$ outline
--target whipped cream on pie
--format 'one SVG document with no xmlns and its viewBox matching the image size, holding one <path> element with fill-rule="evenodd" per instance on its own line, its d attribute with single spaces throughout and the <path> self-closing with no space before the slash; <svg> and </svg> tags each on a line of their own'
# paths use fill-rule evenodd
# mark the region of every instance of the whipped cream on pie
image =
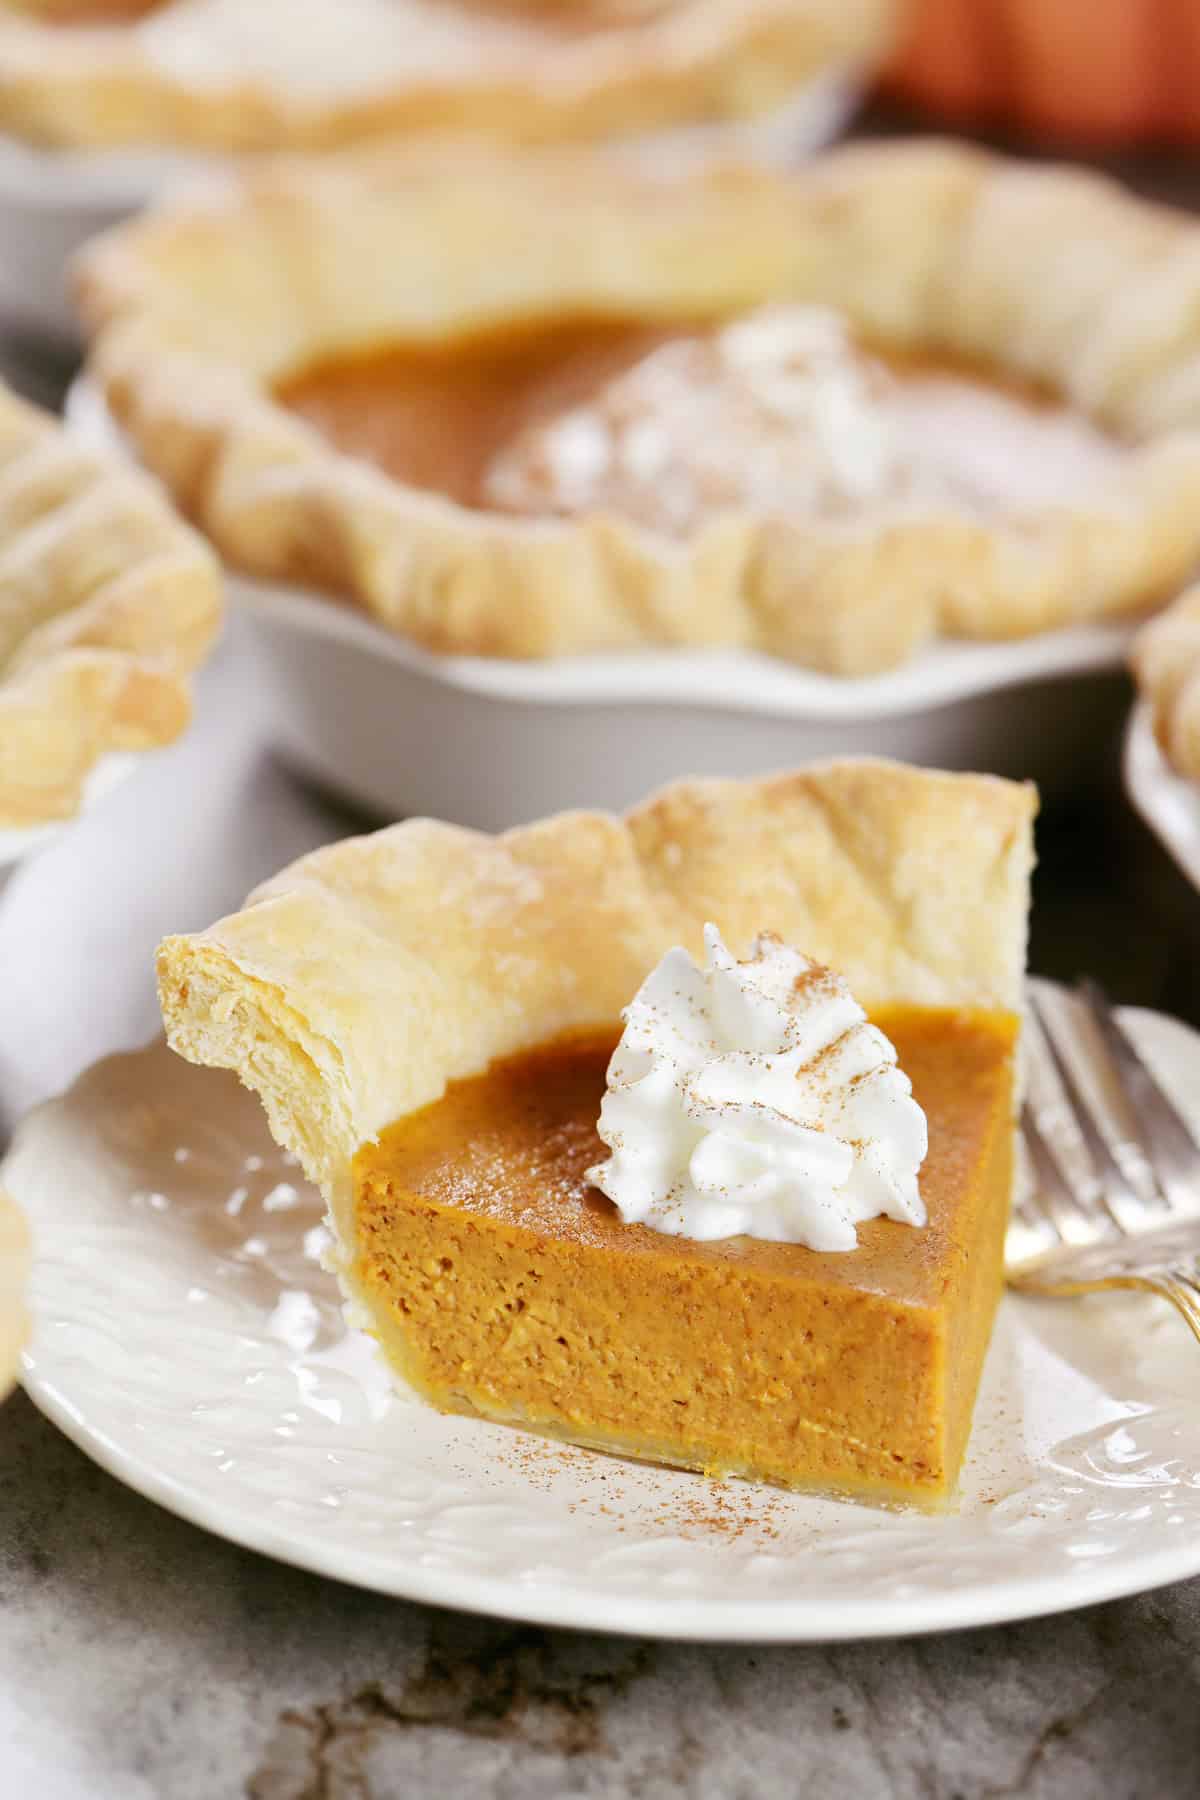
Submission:
<svg viewBox="0 0 1200 1800">
<path fill-rule="evenodd" d="M 740 1235 L 800 1244 L 825 1252 L 855 1249 L 857 1224 L 882 1215 L 918 1227 L 927 1220 L 917 1178 L 928 1148 L 926 1121 L 889 1040 L 868 1019 L 840 976 L 765 933 L 757 938 L 749 960 L 738 962 L 711 923 L 705 927 L 705 966 L 699 967 L 682 947 L 669 950 L 623 1013 L 624 1031 L 609 1066 L 597 1132 L 612 1154 L 588 1171 L 588 1179 L 612 1200 L 622 1219 L 671 1235 L 710 1240 Z"/>
<path fill-rule="evenodd" d="M 550 420 L 533 422 L 499 452 L 485 478 L 484 497 L 493 506 L 524 512 L 615 511 L 651 527 L 683 533 L 707 512 L 746 505 L 767 512 L 838 513 L 911 490 L 914 480 L 883 400 L 891 379 L 881 364 L 856 352 L 841 317 L 826 308 L 783 306 L 759 309 L 714 332 L 680 336 L 655 349 L 583 403 Z"/>
<path fill-rule="evenodd" d="M 953 505 L 977 511 L 1071 499 L 1119 467 L 1120 448 L 1087 419 L 1065 407 L 1048 406 L 949 370 L 893 368 L 855 343 L 844 317 L 823 306 L 779 305 L 754 310 L 717 330 L 674 337 L 604 384 L 584 402 L 553 417 L 533 420 L 498 452 L 484 477 L 484 500 L 494 508 L 525 513 L 615 512 L 657 530 L 682 536 L 712 513 L 734 509 L 766 515 L 845 518 L 888 507 Z"/>
</svg>

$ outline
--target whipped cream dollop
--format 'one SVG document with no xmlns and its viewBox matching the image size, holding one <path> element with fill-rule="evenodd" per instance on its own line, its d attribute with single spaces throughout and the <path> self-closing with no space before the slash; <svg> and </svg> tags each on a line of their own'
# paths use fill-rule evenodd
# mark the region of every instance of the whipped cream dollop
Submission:
<svg viewBox="0 0 1200 1800">
<path fill-rule="evenodd" d="M 757 938 L 748 961 L 735 960 L 712 924 L 705 927 L 705 966 L 699 967 L 682 947 L 669 950 L 623 1013 L 624 1031 L 609 1066 L 598 1131 L 612 1155 L 588 1171 L 588 1179 L 612 1200 L 624 1221 L 703 1241 L 738 1235 L 802 1244 L 818 1251 L 849 1251 L 857 1245 L 856 1224 L 881 1215 L 919 1227 L 927 1221 L 917 1177 L 928 1147 L 926 1121 L 887 1037 L 872 1025 L 840 976 L 765 933 Z"/>
<path fill-rule="evenodd" d="M 906 498 L 915 482 L 911 444 L 896 430 L 889 403 L 894 383 L 882 365 L 856 348 L 843 318 L 825 307 L 781 305 L 754 310 L 716 332 L 673 338 L 609 381 L 584 403 L 527 427 L 498 453 L 485 477 L 484 494 L 491 505 L 523 512 L 615 511 L 668 534 L 685 532 L 714 510 L 744 508 L 767 513 L 836 516 L 864 505 Z"/>
</svg>

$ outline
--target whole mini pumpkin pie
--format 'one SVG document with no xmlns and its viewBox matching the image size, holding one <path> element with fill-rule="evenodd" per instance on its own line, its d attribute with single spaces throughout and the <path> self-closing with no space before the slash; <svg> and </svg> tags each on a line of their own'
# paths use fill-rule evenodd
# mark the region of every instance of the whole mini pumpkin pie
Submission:
<svg viewBox="0 0 1200 1800">
<path fill-rule="evenodd" d="M 752 121 L 768 115 L 818 76 L 858 68 L 888 47 L 895 0 L 578 0 L 567 6 L 532 0 L 0 0 L 0 129 L 38 145 L 83 148 L 143 145 L 217 151 L 328 147 L 383 135 L 450 131 L 540 141 L 644 134 L 671 127 Z"/>
<path fill-rule="evenodd" d="M 245 909 L 198 935 L 169 939 L 160 949 L 160 995 L 171 1046 L 192 1061 L 233 1069 L 261 1095 L 273 1132 L 323 1188 L 351 1316 L 373 1333 L 399 1375 L 437 1406 L 656 1461 L 877 1498 L 943 1502 L 956 1483 L 1001 1282 L 1014 1141 L 1014 1063 L 1022 997 L 1033 792 L 1002 781 L 855 760 L 752 782 L 680 782 L 625 817 L 570 813 L 494 837 L 418 820 L 309 855 L 252 895 Z"/>
<path fill-rule="evenodd" d="M 1200 556 L 1200 225 L 1144 204 L 1099 177 L 1018 164 L 949 142 L 848 147 L 789 174 L 727 168 L 658 172 L 594 152 L 501 156 L 460 145 L 423 153 L 358 155 L 247 179 L 229 195 L 130 225 L 85 254 L 77 285 L 94 340 L 89 367 L 129 439 L 236 568 L 357 602 L 385 625 L 438 652 L 523 657 L 675 646 L 743 646 L 843 676 L 892 668 L 936 635 L 999 639 L 1145 610 L 1174 594 Z"/>
<path fill-rule="evenodd" d="M 176 515 L 154 482 L 115 459 L 78 445 L 51 417 L 0 387 L 0 829 L 35 827 L 74 815 L 89 775 L 107 753 L 145 750 L 169 743 L 183 730 L 190 716 L 190 677 L 208 653 L 220 625 L 222 606 L 219 570 L 207 544 Z"/>
</svg>

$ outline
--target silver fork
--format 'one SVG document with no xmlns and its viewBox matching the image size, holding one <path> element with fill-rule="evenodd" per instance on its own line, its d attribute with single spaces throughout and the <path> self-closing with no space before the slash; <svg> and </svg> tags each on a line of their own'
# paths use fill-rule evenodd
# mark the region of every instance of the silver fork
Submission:
<svg viewBox="0 0 1200 1800">
<path fill-rule="evenodd" d="M 1083 981 L 1074 989 L 1073 1024 L 1047 994 L 1046 984 L 1031 984 L 1027 1095 L 1021 1115 L 1029 1178 L 1019 1189 L 1006 1244 L 1006 1276 L 1011 1287 L 1040 1294 L 1070 1295 L 1112 1288 L 1142 1288 L 1170 1300 L 1200 1340 L 1200 1143 L 1095 982 Z"/>
</svg>

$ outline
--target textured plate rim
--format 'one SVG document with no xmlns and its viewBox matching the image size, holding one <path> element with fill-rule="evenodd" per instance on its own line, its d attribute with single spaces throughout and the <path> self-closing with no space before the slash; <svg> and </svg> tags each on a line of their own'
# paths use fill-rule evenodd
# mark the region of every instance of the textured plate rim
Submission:
<svg viewBox="0 0 1200 1800">
<path fill-rule="evenodd" d="M 238 1545 L 315 1574 L 395 1598 L 450 1607 L 536 1625 L 690 1641 L 812 1643 L 918 1636 L 940 1631 L 992 1626 L 1040 1617 L 1138 1594 L 1200 1574 L 1200 1541 L 1127 1556 L 1112 1565 L 1085 1558 L 1063 1573 L 993 1584 L 976 1581 L 951 1592 L 857 1601 L 848 1580 L 846 1595 L 784 1609 L 776 1603 L 699 1601 L 679 1595 L 666 1608 L 660 1599 L 640 1600 L 625 1593 L 608 1597 L 561 1580 L 552 1587 L 423 1567 L 417 1562 L 334 1546 L 307 1527 L 276 1528 L 267 1519 L 217 1505 L 205 1492 L 162 1471 L 91 1423 L 51 1379 L 40 1376 L 36 1339 L 22 1358 L 23 1384 L 33 1403 L 89 1458 L 134 1491 L 188 1522 Z M 1125 1007 L 1119 1013 L 1128 1020 L 1169 1018 L 1146 1009 Z M 1026 1300 L 1008 1292 L 1001 1301 L 1005 1308 L 1061 1304 Z M 61 1104 L 76 1082 L 65 1093 L 35 1109 L 30 1119 Z M 1169 1020 L 1176 1029 L 1196 1038 L 1179 1020 Z"/>
<path fill-rule="evenodd" d="M 22 1385 L 34 1405 L 92 1461 L 131 1490 L 187 1522 L 229 1542 L 304 1571 L 391 1598 L 461 1610 L 524 1624 L 679 1641 L 802 1644 L 903 1638 L 1016 1623 L 1128 1597 L 1200 1575 L 1200 1544 L 1163 1550 L 1111 1567 L 1082 1561 L 1073 1579 L 1065 1576 L 1008 1583 L 999 1591 L 970 1585 L 957 1592 L 890 1602 L 857 1602 L 852 1594 L 784 1614 L 779 1606 L 671 1600 L 669 1614 L 661 1603 L 622 1594 L 603 1604 L 594 1593 L 559 1582 L 553 1589 L 529 1586 L 527 1598 L 512 1582 L 424 1569 L 342 1550 L 330 1557 L 307 1533 L 290 1533 L 238 1516 L 233 1521 L 192 1489 L 125 1450 L 86 1420 L 52 1382 L 38 1379 L 35 1352 L 22 1353 Z M 1003 1304 L 1024 1304 L 1009 1294 Z M 902 1622 L 895 1616 L 901 1606 L 907 1611 Z"/>
</svg>

